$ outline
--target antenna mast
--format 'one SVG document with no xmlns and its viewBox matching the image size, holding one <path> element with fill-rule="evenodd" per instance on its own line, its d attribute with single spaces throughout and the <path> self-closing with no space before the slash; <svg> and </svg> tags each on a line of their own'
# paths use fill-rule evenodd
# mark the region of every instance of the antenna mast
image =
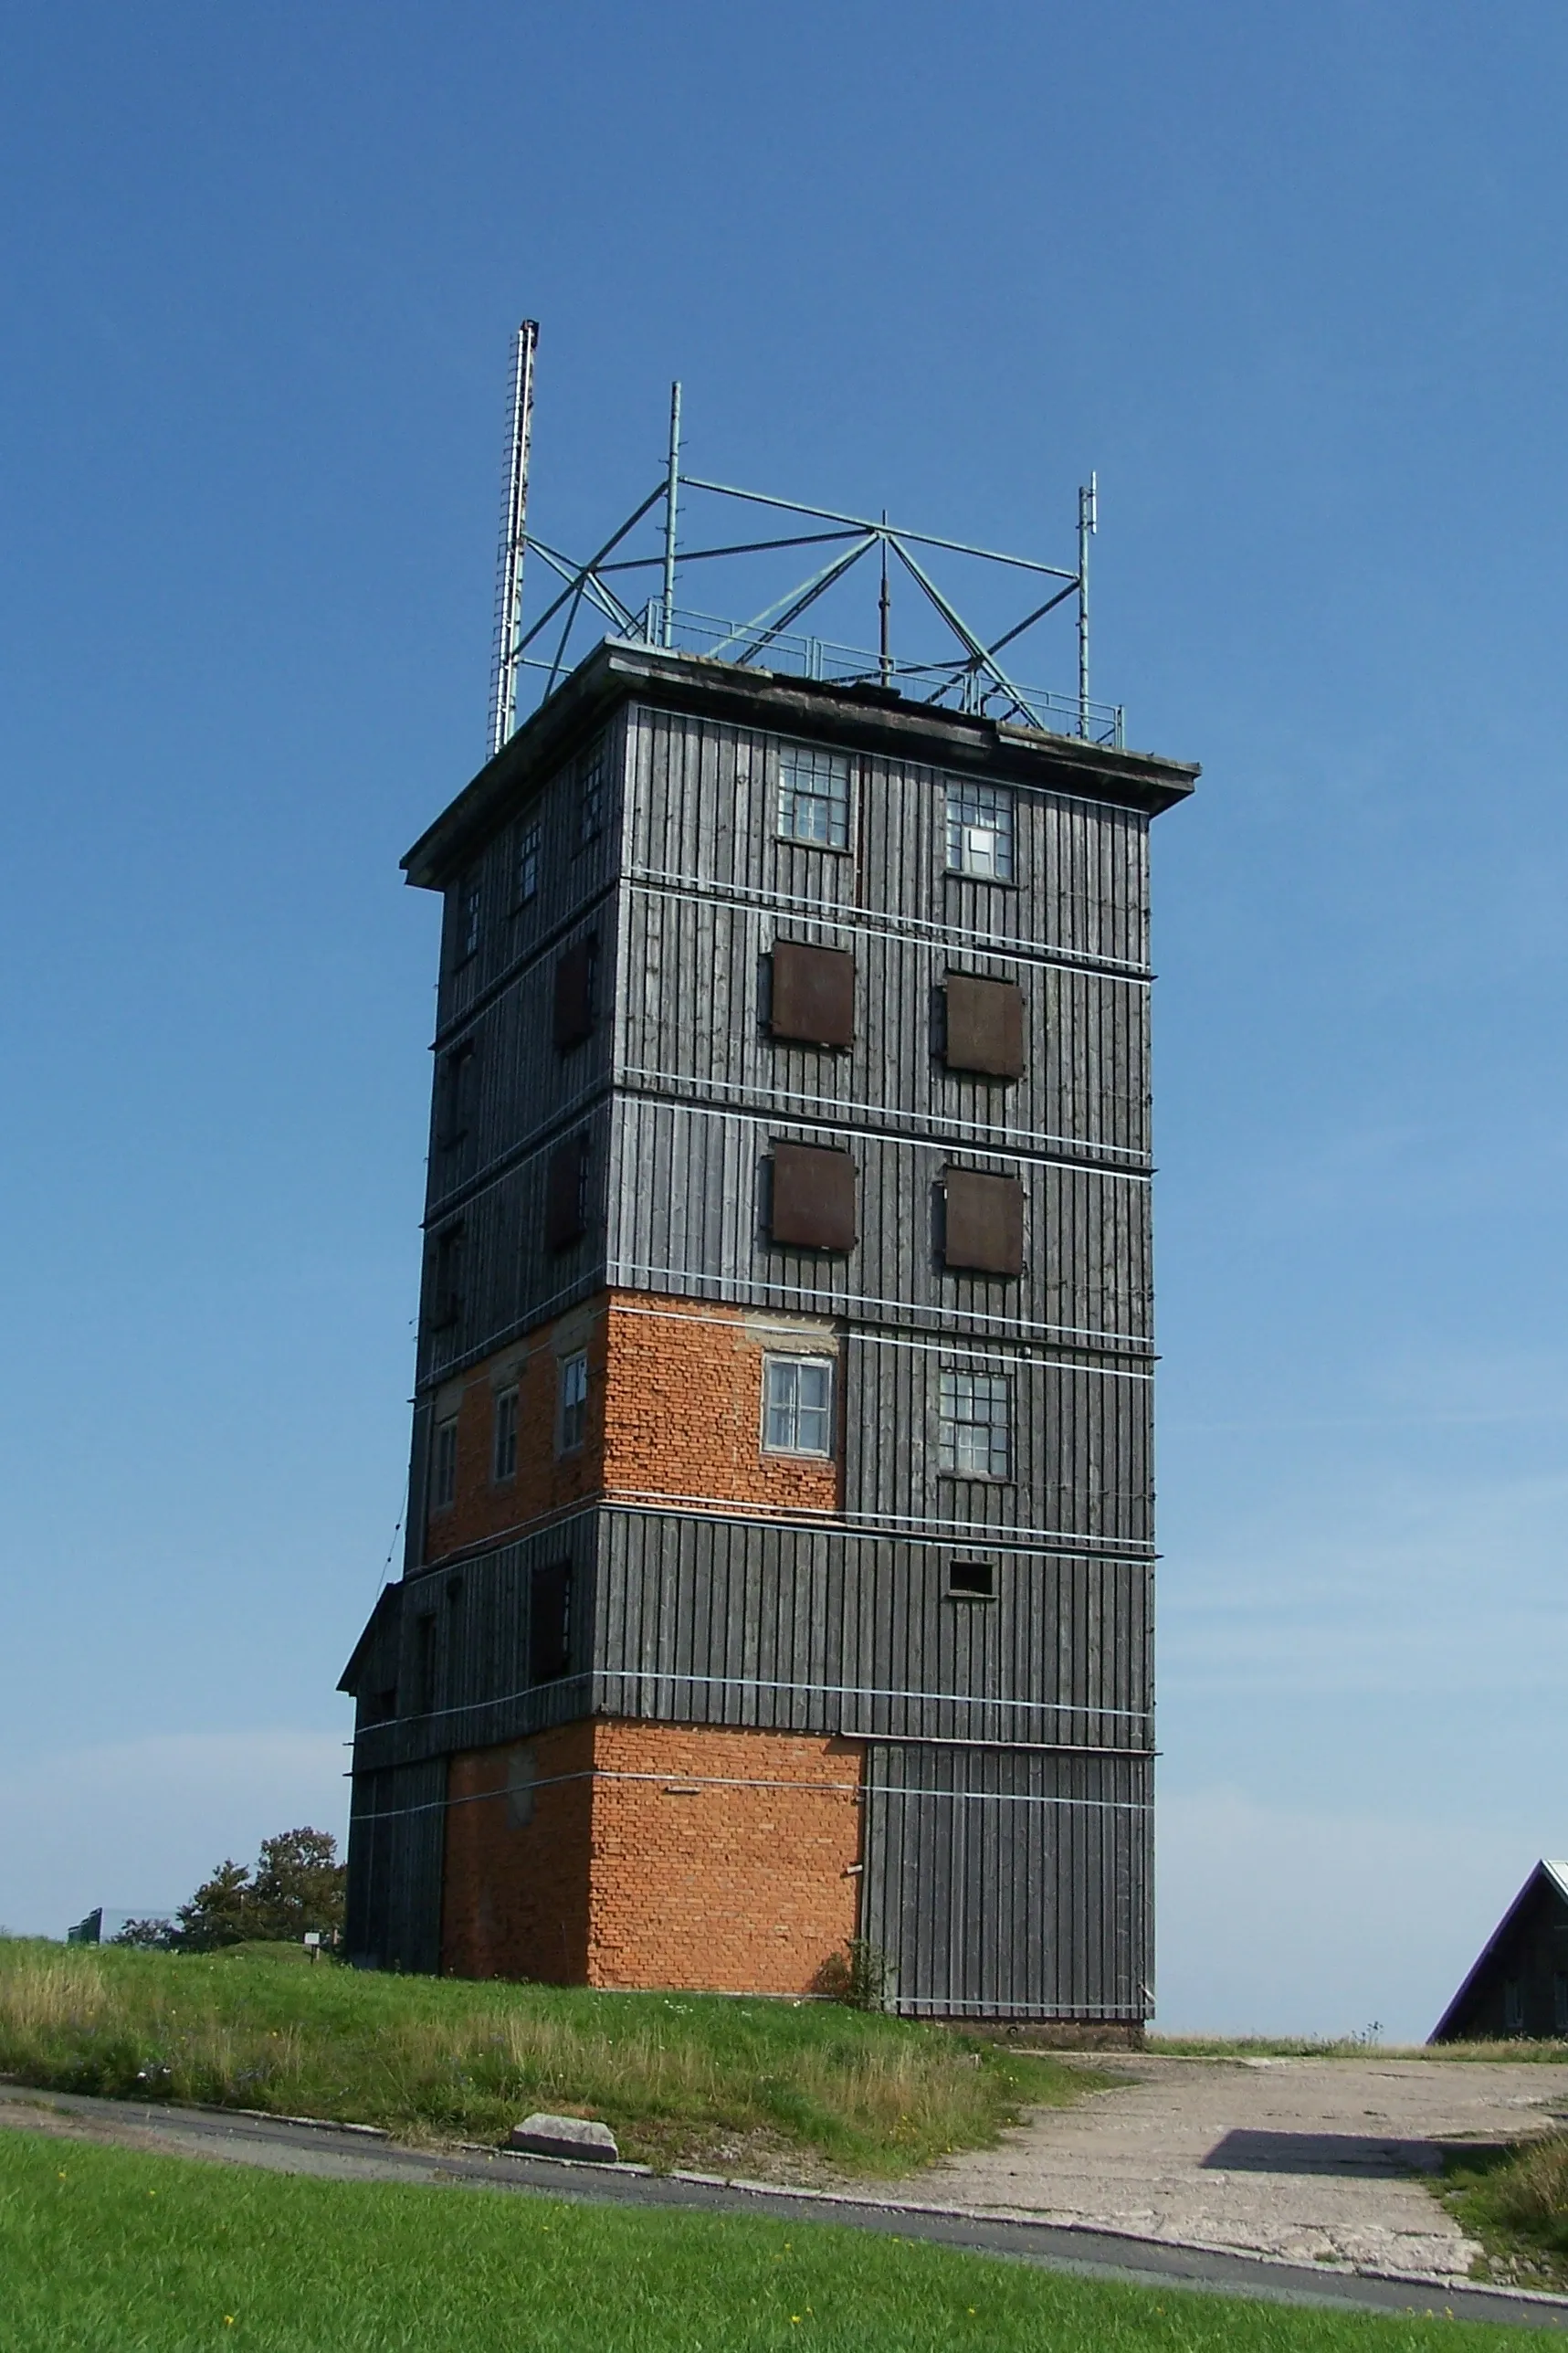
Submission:
<svg viewBox="0 0 1568 2353">
<path fill-rule="evenodd" d="M 517 670 L 520 645 L 523 564 L 526 545 L 526 513 L 538 322 L 529 319 L 518 328 L 512 389 L 509 467 L 499 555 L 490 704 L 489 756 L 494 757 L 514 733 Z"/>
<path fill-rule="evenodd" d="M 1086 739 L 1090 733 L 1089 659 L 1089 540 L 1097 532 L 1097 473 L 1091 470 L 1089 483 L 1079 490 L 1079 734 Z"/>
<path fill-rule="evenodd" d="M 669 438 L 665 501 L 662 642 L 667 649 L 674 647 L 678 502 L 679 477 L 681 386 L 678 380 L 671 386 Z"/>
</svg>

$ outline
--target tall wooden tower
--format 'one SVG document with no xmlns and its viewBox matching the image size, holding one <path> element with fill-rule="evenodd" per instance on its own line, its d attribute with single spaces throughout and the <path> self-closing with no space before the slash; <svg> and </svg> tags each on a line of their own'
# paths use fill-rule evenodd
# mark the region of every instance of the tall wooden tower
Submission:
<svg viewBox="0 0 1568 2353">
<path fill-rule="evenodd" d="M 408 880 L 445 897 L 407 1562 L 374 1612 L 342 1680 L 357 1701 L 348 1936 L 369 1965 L 615 1986 L 805 1993 L 856 1936 L 885 1955 L 891 2006 L 932 2014 L 1140 2022 L 1151 2005 L 1152 1577 L 1148 820 L 1189 793 L 1197 770 L 1096 740 L 1085 692 L 1075 733 L 985 670 L 951 703 L 881 651 L 862 678 L 795 675 L 782 628 L 687 650 L 668 596 L 630 616 L 563 676 L 407 856 Z"/>
</svg>

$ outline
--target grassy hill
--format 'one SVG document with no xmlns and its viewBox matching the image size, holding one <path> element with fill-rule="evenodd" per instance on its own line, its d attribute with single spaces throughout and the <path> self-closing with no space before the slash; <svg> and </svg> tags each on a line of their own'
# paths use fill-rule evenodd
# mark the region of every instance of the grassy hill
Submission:
<svg viewBox="0 0 1568 2353">
<path fill-rule="evenodd" d="M 47 2089 L 230 2106 L 377 2125 L 407 2140 L 497 2142 L 532 2108 L 596 2116 L 615 2128 L 624 2155 L 657 2163 L 712 2162 L 759 2173 L 903 2174 L 947 2150 L 985 2145 L 1024 2106 L 1064 2104 L 1108 2078 L 948 2031 L 831 2004 L 586 1990 L 363 1974 L 328 1963 L 300 1966 L 294 1947 L 244 1947 L 206 1957 L 0 1939 L 0 2074 Z"/>
</svg>

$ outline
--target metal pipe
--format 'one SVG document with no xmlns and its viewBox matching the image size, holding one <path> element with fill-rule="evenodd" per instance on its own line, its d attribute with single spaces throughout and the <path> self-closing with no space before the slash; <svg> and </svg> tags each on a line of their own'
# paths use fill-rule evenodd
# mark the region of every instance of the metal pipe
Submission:
<svg viewBox="0 0 1568 2353">
<path fill-rule="evenodd" d="M 666 501 L 663 592 L 662 644 L 666 649 L 673 649 L 674 624 L 681 394 L 679 380 L 672 383 Z"/>
<path fill-rule="evenodd" d="M 880 584 L 879 603 L 879 662 L 880 682 L 884 690 L 890 688 L 892 673 L 890 634 L 890 596 L 888 561 L 888 544 L 885 527 L 881 542 Z M 886 509 L 882 512 L 883 527 L 887 522 Z"/>
<path fill-rule="evenodd" d="M 1081 739 L 1089 735 L 1089 540 L 1097 530 L 1097 473 L 1091 470 L 1089 484 L 1079 490 L 1079 733 Z"/>
<path fill-rule="evenodd" d="M 686 487 L 845 524 L 874 534 L 884 527 L 872 520 L 690 476 L 685 477 Z M 942 549 L 1072 582 L 1076 575 L 1060 567 L 944 537 L 891 526 L 893 535 L 910 543 Z"/>
</svg>

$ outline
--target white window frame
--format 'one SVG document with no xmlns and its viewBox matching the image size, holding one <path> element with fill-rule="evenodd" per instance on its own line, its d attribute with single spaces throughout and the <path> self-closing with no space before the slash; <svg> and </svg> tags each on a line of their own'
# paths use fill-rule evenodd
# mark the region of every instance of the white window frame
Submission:
<svg viewBox="0 0 1568 2353">
<path fill-rule="evenodd" d="M 950 778 L 945 787 L 946 871 L 989 881 L 1012 882 L 1015 873 L 1016 796 L 1010 789 L 964 778 Z"/>
<path fill-rule="evenodd" d="M 847 849 L 850 807 L 850 762 L 847 755 L 816 746 L 786 744 L 781 748 L 775 818 L 777 838 L 816 849 L 842 850 Z"/>
<path fill-rule="evenodd" d="M 585 1442 L 589 1386 L 588 1363 L 586 1350 L 578 1350 L 559 1359 L 558 1380 L 559 1386 L 558 1452 L 563 1455 L 580 1451 Z"/>
<path fill-rule="evenodd" d="M 835 1359 L 799 1352 L 776 1352 L 763 1356 L 762 1384 L 762 1450 L 763 1453 L 824 1461 L 835 1455 Z M 825 1395 L 820 1404 L 802 1404 L 800 1373 L 807 1370 L 823 1375 Z M 814 1434 L 820 1430 L 821 1443 L 808 1442 L 802 1436 L 803 1420 L 810 1424 Z"/>
<path fill-rule="evenodd" d="M 498 1484 L 515 1479 L 517 1470 L 520 1410 L 520 1391 L 514 1383 L 492 1392 L 494 1422 L 492 1457 L 492 1477 Z"/>
<path fill-rule="evenodd" d="M 939 1373 L 939 1468 L 942 1475 L 1004 1482 L 1012 1477 L 1012 1381 L 1010 1376 L 952 1366 Z"/>
<path fill-rule="evenodd" d="M 431 1448 L 431 1509 L 436 1512 L 452 1508 L 456 1500 L 458 1418 L 455 1413 L 437 1419 L 433 1428 Z"/>
</svg>

